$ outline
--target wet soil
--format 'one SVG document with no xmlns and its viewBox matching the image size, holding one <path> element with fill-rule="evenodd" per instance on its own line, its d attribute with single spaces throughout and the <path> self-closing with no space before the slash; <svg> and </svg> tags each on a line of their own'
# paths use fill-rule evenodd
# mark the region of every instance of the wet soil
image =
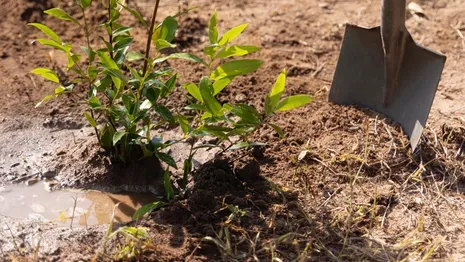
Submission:
<svg viewBox="0 0 465 262">
<path fill-rule="evenodd" d="M 14 218 L 35 220 L 45 222 L 55 221 L 59 225 L 66 227 L 79 226 L 84 227 L 109 224 L 113 218 L 115 222 L 130 222 L 135 211 L 145 205 L 160 200 L 152 194 L 133 193 L 126 195 L 105 193 L 98 191 L 83 191 L 73 190 L 47 191 L 47 183 L 38 183 L 29 186 L 21 185 L 8 185 L 0 188 L 0 215 L 7 216 Z M 113 214 L 116 203 L 118 205 L 114 217 Z"/>
<path fill-rule="evenodd" d="M 197 168 L 192 178 L 191 193 L 137 223 L 128 224 L 148 227 L 152 241 L 141 257 L 145 261 L 220 261 L 224 260 L 271 261 L 276 258 L 286 261 L 349 261 L 444 260 L 463 261 L 465 252 L 464 142 L 465 60 L 465 42 L 458 32 L 465 32 L 462 15 L 465 11 L 465 1 L 419 1 L 428 19 L 408 18 L 407 25 L 415 40 L 427 47 L 444 53 L 448 58 L 425 132 L 418 149 L 413 153 L 409 148 L 407 139 L 395 123 L 369 110 L 334 105 L 326 101 L 346 22 L 367 26 L 379 25 L 379 1 L 250 0 L 232 1 L 161 1 L 161 16 L 175 13 L 185 5 L 199 7 L 181 19 L 177 40 L 179 50 L 199 54 L 208 39 L 208 20 L 213 10 L 217 8 L 220 28 L 229 28 L 241 23 L 250 23 L 244 35 L 237 43 L 255 44 L 263 49 L 257 56 L 265 60 L 262 68 L 252 75 L 236 79 L 218 98 L 222 101 L 245 102 L 262 108 L 265 95 L 283 67 L 288 71 L 287 95 L 306 93 L 314 95 L 314 102 L 302 108 L 275 116 L 272 120 L 284 129 L 287 138 L 281 140 L 271 129 L 263 128 L 253 136 L 257 140 L 267 142 L 267 146 L 260 151 L 234 153 Z M 142 191 L 160 193 L 160 176 L 134 178 L 134 167 L 114 167 L 99 151 L 82 114 L 82 107 L 78 102 L 85 94 L 76 92 L 37 109 L 33 106 L 54 89 L 53 85 L 29 74 L 34 67 L 63 67 L 63 62 L 57 54 L 53 65 L 47 59 L 49 50 L 31 42 L 41 33 L 25 24 L 29 22 L 44 22 L 56 30 L 65 41 L 84 42 L 83 35 L 63 23 L 43 15 L 41 11 L 57 5 L 74 15 L 79 15 L 66 1 L 7 1 L 4 6 L 6 13 L 0 21 L 2 47 L 0 51 L 0 76 L 3 94 L 0 98 L 0 184 L 42 179 L 44 174 L 54 173 L 53 179 L 63 186 L 104 189 L 108 191 Z M 38 252 L 44 261 L 111 260 L 117 247 L 107 253 L 102 252 L 106 226 L 97 226 L 86 229 L 56 229 L 56 225 L 0 217 L 3 227 L 0 232 L 1 254 L 6 260 L 10 255 L 30 257 L 39 231 L 44 232 L 46 240 Z M 171 61 L 170 66 L 177 68 L 183 81 L 197 81 L 204 72 L 200 68 L 178 61 Z M 145 33 L 131 17 L 125 15 L 124 20 L 134 26 L 135 50 L 143 51 Z M 168 106 L 184 105 L 187 101 L 181 88 L 167 102 Z M 152 7 L 150 1 L 137 1 L 138 8 L 148 17 Z M 105 17 L 93 9 L 89 16 L 96 24 Z M 172 153 L 181 161 L 184 155 L 181 147 Z M 211 158 L 210 152 L 206 152 L 200 164 Z M 128 176 L 115 176 L 115 171 Z"/>
</svg>

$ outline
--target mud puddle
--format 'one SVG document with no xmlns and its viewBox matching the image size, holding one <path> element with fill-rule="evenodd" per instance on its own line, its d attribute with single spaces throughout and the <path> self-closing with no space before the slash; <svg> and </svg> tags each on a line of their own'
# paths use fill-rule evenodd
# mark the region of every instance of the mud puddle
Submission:
<svg viewBox="0 0 465 262">
<path fill-rule="evenodd" d="M 120 222 L 129 222 L 135 211 L 142 206 L 148 203 L 156 201 L 156 196 L 151 194 L 113 194 L 97 191 L 59 191 L 49 192 L 45 190 L 42 182 L 31 186 L 11 185 L 0 187 L 0 215 L 21 219 L 29 219 L 47 222 L 52 221 L 64 226 L 70 226 L 71 222 L 76 226 L 86 226 L 107 224 L 110 222 L 114 207 L 118 203 L 120 203 L 115 214 L 115 221 Z"/>
</svg>

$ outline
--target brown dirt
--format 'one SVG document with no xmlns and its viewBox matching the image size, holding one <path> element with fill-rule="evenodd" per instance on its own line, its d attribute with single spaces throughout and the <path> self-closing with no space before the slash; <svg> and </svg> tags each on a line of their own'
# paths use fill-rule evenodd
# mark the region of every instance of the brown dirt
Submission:
<svg viewBox="0 0 465 262">
<path fill-rule="evenodd" d="M 285 67 L 288 72 L 287 95 L 309 93 L 315 95 L 315 102 L 305 107 L 278 115 L 272 120 L 284 128 L 287 137 L 281 140 L 270 129 L 264 128 L 254 138 L 269 143 L 262 154 L 239 152 L 200 168 L 194 173 L 192 192 L 186 199 L 179 199 L 139 223 L 150 228 L 153 247 L 144 252 L 145 261 L 216 261 L 224 259 L 216 244 L 202 238 L 207 236 L 225 241 L 224 234 L 216 233 L 228 228 L 232 247 L 228 259 L 271 261 L 274 257 L 286 261 L 346 261 L 443 260 L 463 261 L 465 257 L 465 216 L 462 211 L 465 207 L 464 147 L 465 135 L 464 124 L 465 40 L 461 39 L 456 30 L 463 30 L 461 14 L 465 13 L 465 1 L 419 1 L 429 20 L 408 18 L 407 26 L 415 39 L 427 47 L 444 53 L 448 58 L 426 130 L 418 150 L 412 153 L 400 128 L 390 121 L 368 110 L 334 105 L 327 102 L 327 94 L 337 59 L 345 21 L 370 27 L 379 24 L 379 1 L 316 1 L 312 0 L 230 1 L 221 0 L 213 1 L 188 1 L 188 6 L 200 6 L 181 20 L 182 30 L 177 37 L 180 48 L 198 55 L 208 39 L 206 26 L 212 11 L 217 8 L 222 30 L 244 22 L 250 23 L 245 34 L 238 42 L 258 45 L 263 49 L 257 56 L 265 61 L 263 67 L 252 75 L 235 80 L 219 98 L 224 101 L 246 102 L 261 107 L 265 96 L 279 72 Z M 53 90 L 53 86 L 27 73 L 34 67 L 52 65 L 45 59 L 49 50 L 31 43 L 41 33 L 25 24 L 38 21 L 50 25 L 66 41 L 83 42 L 82 34 L 55 20 L 42 15 L 43 10 L 58 5 L 75 15 L 75 10 L 60 1 L 6 0 L 4 16 L 0 21 L 2 48 L 0 52 L 0 77 L 2 84 L 0 123 L 0 183 L 5 183 L 8 175 L 17 169 L 10 167 L 30 152 L 36 152 L 21 163 L 27 174 L 30 159 L 36 159 L 42 165 L 54 165 L 62 175 L 63 186 L 127 184 L 129 180 L 116 181 L 104 157 L 100 158 L 77 102 L 81 96 L 79 92 L 49 103 L 37 110 L 33 109 L 35 103 Z M 49 260 L 69 260 L 88 259 L 94 255 L 90 249 L 80 256 L 79 249 L 64 246 L 55 254 L 42 254 Z M 184 62 L 173 61 L 169 64 L 178 69 L 183 80 L 195 80 L 204 73 L 197 67 L 187 66 Z M 81 247 L 85 241 L 96 248 L 101 246 L 101 235 L 95 234 L 77 241 Z M 161 15 L 176 13 L 179 6 L 174 3 L 162 1 Z M 135 28 L 134 33 L 136 39 L 135 50 L 143 50 L 144 36 L 143 29 Z M 170 106 L 185 104 L 184 94 L 180 91 L 166 102 Z M 151 1 L 138 1 L 137 5 L 148 16 L 151 9 Z M 91 17 L 97 23 L 103 16 L 95 11 Z M 302 150 L 309 150 L 302 160 L 297 159 Z M 236 207 L 246 212 L 244 216 L 232 211 Z M 130 17 L 125 20 L 137 26 Z M 141 180 L 138 184 L 151 183 Z"/>
</svg>

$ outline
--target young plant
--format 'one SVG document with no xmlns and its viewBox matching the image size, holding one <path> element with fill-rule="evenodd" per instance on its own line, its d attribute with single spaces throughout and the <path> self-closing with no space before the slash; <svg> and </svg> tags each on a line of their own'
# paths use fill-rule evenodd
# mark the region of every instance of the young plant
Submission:
<svg viewBox="0 0 465 262">
<path fill-rule="evenodd" d="M 248 24 L 241 24 L 225 32 L 221 37 L 217 25 L 217 14 L 215 10 L 209 24 L 209 44 L 204 50 L 205 60 L 190 53 L 175 53 L 164 55 L 162 50 L 176 47 L 174 40 L 178 26 L 177 19 L 182 13 L 166 17 L 157 26 L 155 22 L 160 0 L 156 0 L 151 23 L 147 23 L 137 10 L 129 8 L 122 0 L 108 0 L 102 1 L 107 14 L 107 22 L 96 26 L 91 26 L 86 16 L 86 12 L 93 0 L 74 0 L 83 15 L 80 21 L 58 8 L 45 11 L 48 15 L 72 23 L 83 31 L 86 38 L 86 46 L 81 46 L 82 54 L 74 54 L 74 45 L 66 43 L 51 29 L 45 25 L 38 23 L 30 24 L 43 32 L 49 38 L 36 41 L 64 53 L 68 59 L 67 69 L 76 75 L 69 85 L 63 84 L 55 72 L 47 68 L 36 68 L 31 72 L 57 84 L 54 93 L 44 98 L 37 106 L 48 100 L 70 92 L 76 84 L 87 86 L 87 109 L 83 114 L 94 129 L 100 146 L 124 162 L 133 162 L 143 157 L 155 156 L 172 168 L 177 168 L 175 160 L 163 150 L 176 143 L 193 138 L 208 136 L 217 138 L 217 143 L 210 145 L 191 146 L 189 156 L 184 163 L 184 174 L 182 189 L 186 187 L 195 153 L 202 147 L 221 147 L 221 152 L 264 144 L 249 140 L 250 134 L 264 125 L 269 125 L 282 137 L 283 131 L 269 120 L 274 114 L 301 106 L 311 102 L 312 97 L 308 95 L 298 95 L 282 98 L 285 88 L 286 74 L 285 69 L 281 72 L 266 98 L 264 108 L 261 112 L 252 106 L 242 103 L 220 103 L 215 97 L 237 77 L 255 72 L 262 64 L 261 60 L 242 58 L 245 56 L 257 52 L 260 48 L 250 45 L 236 45 L 232 43 L 246 28 Z M 173 69 L 165 66 L 167 59 L 181 59 L 196 63 L 204 67 L 206 74 L 196 83 L 179 83 L 178 73 Z M 133 39 L 130 28 L 119 23 L 119 18 L 124 10 L 134 15 L 147 30 L 146 54 L 130 50 Z M 173 90 L 187 90 L 189 104 L 184 108 L 191 112 L 185 115 L 180 113 L 182 108 L 169 108 L 165 104 Z M 167 124 L 173 127 L 179 126 L 184 135 L 182 139 L 164 141 L 161 137 L 152 135 L 152 131 L 158 127 Z M 172 199 L 175 193 L 171 183 L 169 169 L 164 174 L 164 182 L 168 200 Z M 98 34 L 97 30 L 103 30 L 108 35 L 104 38 Z M 156 52 L 150 52 L 152 45 Z M 179 85 L 183 89 L 175 89 Z M 96 39 L 100 44 L 94 44 Z"/>
</svg>

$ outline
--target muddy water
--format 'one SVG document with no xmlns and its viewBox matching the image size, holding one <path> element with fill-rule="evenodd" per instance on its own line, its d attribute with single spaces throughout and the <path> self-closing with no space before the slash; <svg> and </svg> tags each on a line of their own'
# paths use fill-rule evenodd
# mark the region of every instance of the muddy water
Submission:
<svg viewBox="0 0 465 262">
<path fill-rule="evenodd" d="M 145 204 L 156 201 L 156 196 L 147 194 L 130 194 L 126 195 L 112 194 L 96 191 L 61 191 L 47 192 L 44 188 L 44 183 L 39 183 L 29 186 L 11 185 L 0 187 L 0 215 L 23 219 L 25 218 L 45 221 L 54 221 L 65 226 L 69 226 L 73 220 L 73 226 L 85 226 L 106 224 L 110 222 L 114 207 L 119 202 L 115 217 L 115 221 L 122 222 L 128 222 L 136 210 Z M 73 217 L 73 208 L 74 210 L 74 219 L 70 219 Z"/>
</svg>

